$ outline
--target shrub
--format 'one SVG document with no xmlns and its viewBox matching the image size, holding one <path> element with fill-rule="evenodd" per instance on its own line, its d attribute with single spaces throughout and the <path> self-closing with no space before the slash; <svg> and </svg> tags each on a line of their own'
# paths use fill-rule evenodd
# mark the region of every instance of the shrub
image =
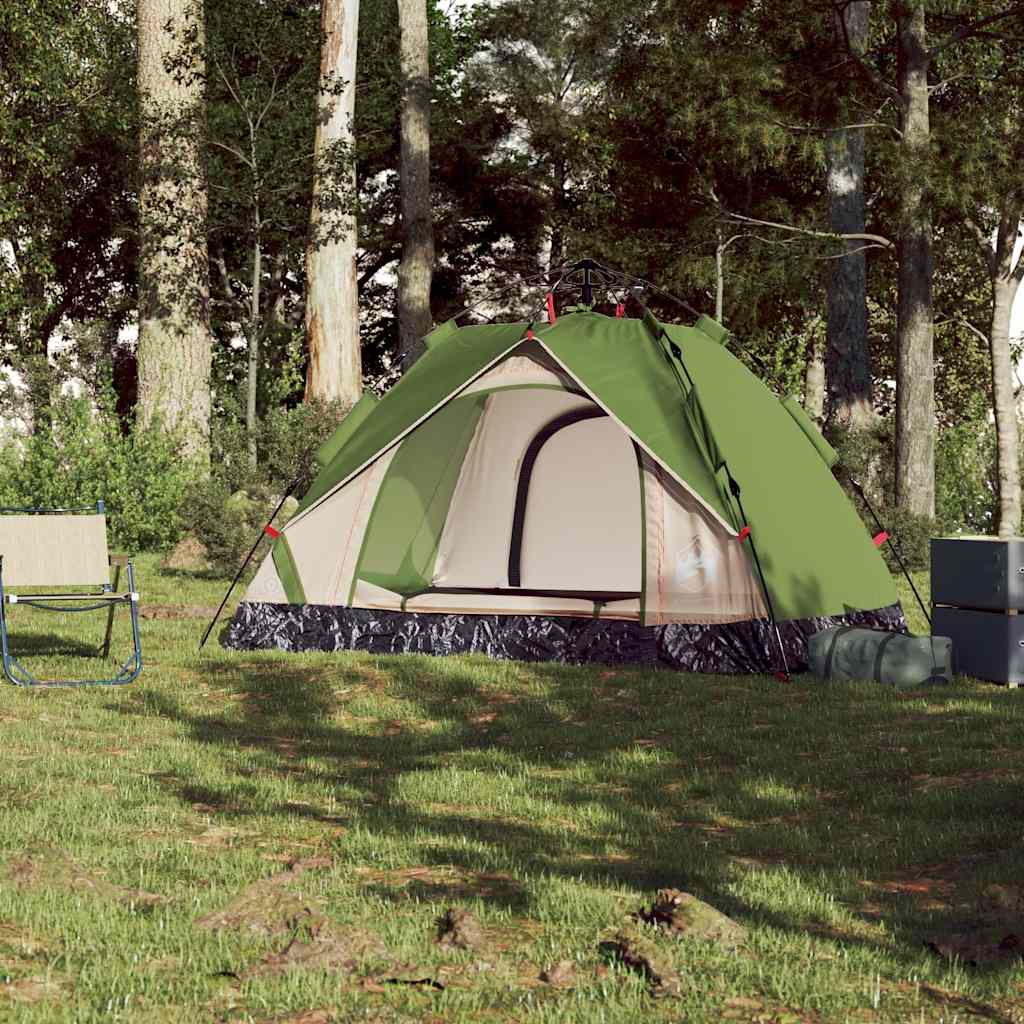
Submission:
<svg viewBox="0 0 1024 1024">
<path fill-rule="evenodd" d="M 996 444 L 995 429 L 985 413 L 984 418 L 976 416 L 962 423 L 940 430 L 936 447 L 936 509 L 941 533 L 993 534 L 996 528 L 998 493 L 996 473 Z"/>
<path fill-rule="evenodd" d="M 283 492 L 298 479 L 293 495 L 299 498 L 308 488 L 318 469 L 313 457 L 316 450 L 333 431 L 342 417 L 339 405 L 312 403 L 289 409 L 272 409 L 260 422 L 257 437 L 258 464 L 251 467 L 245 425 L 231 409 L 214 424 L 212 469 L 209 478 L 195 482 L 184 499 L 194 534 L 204 543 L 213 569 L 234 575 L 281 499 Z M 250 565 L 258 565 L 263 552 L 258 549 Z M 278 526 L 286 520 L 287 510 L 275 520 Z"/>
<path fill-rule="evenodd" d="M 181 501 L 195 477 L 194 467 L 182 458 L 176 439 L 165 431 L 156 429 L 123 432 L 114 410 L 114 393 L 105 388 L 96 407 L 86 398 L 61 397 L 53 403 L 51 425 L 27 438 L 10 437 L 0 447 L 0 504 L 6 507 L 85 507 L 101 499 L 106 503 L 109 533 L 112 547 L 132 552 L 167 547 L 181 535 Z"/>
</svg>

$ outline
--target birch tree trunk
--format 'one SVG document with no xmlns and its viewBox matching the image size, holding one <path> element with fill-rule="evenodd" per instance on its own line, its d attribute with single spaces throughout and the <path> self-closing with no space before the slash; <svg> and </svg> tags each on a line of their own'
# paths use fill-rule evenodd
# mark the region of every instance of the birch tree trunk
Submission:
<svg viewBox="0 0 1024 1024">
<path fill-rule="evenodd" d="M 900 509 L 933 517 L 935 510 L 934 452 L 935 435 L 932 220 L 925 197 L 930 165 L 930 121 L 925 6 L 923 0 L 893 3 L 898 36 L 898 86 L 902 140 L 902 178 L 899 202 L 897 371 L 896 382 L 896 504 Z"/>
<path fill-rule="evenodd" d="M 827 383 L 829 419 L 840 428 L 857 430 L 870 428 L 875 420 L 872 398 L 872 383 L 868 337 L 866 258 L 863 241 L 846 240 L 843 244 L 846 252 L 833 263 L 827 279 Z M 832 230 L 839 234 L 863 234 L 865 229 L 865 133 L 863 128 L 841 128 L 826 135 L 827 176 Z M 839 50 L 862 55 L 868 46 L 871 4 L 868 0 L 853 0 L 834 14 Z M 840 116 L 852 122 L 857 119 L 842 111 Z"/>
<path fill-rule="evenodd" d="M 1001 217 L 991 264 L 992 276 L 993 304 L 989 335 L 992 366 L 993 402 L 997 441 L 997 471 L 999 490 L 999 517 L 997 531 L 1000 537 L 1016 536 L 1021 526 L 1021 498 L 1019 436 L 1016 405 L 1013 384 L 1013 367 L 1010 346 L 1010 331 L 1012 307 L 1024 275 L 1024 254 L 1014 263 L 1015 249 L 1021 224 L 1021 207 L 1010 203 Z"/>
<path fill-rule="evenodd" d="M 423 352 L 422 340 L 432 327 L 430 296 L 434 257 L 434 237 L 430 193 L 430 85 L 428 28 L 426 0 L 397 0 L 402 83 L 400 126 L 401 145 L 400 168 L 403 249 L 398 276 L 398 308 L 402 370 L 407 370 Z"/>
<path fill-rule="evenodd" d="M 246 392 L 246 419 L 247 451 L 250 467 L 256 470 L 258 457 L 256 433 L 257 427 L 257 403 L 259 352 L 262 325 L 261 318 L 262 246 L 262 220 L 258 195 L 254 203 L 254 222 L 253 259 L 250 298 Z"/>
<path fill-rule="evenodd" d="M 826 377 L 825 354 L 825 340 L 822 336 L 820 317 L 816 316 L 812 322 L 808 349 L 804 383 L 804 407 L 809 416 L 819 424 L 822 420 L 825 408 Z"/>
<path fill-rule="evenodd" d="M 204 20 L 202 3 L 189 0 L 139 0 L 137 15 L 138 51 L 138 84 L 141 112 L 140 149 L 140 218 L 138 400 L 141 426 L 159 423 L 164 429 L 181 431 L 186 454 L 209 460 L 211 333 L 209 323 L 209 267 L 206 235 L 207 195 L 201 149 L 204 126 L 203 59 Z M 170 70 L 168 65 L 184 58 L 186 66 Z"/>
<path fill-rule="evenodd" d="M 322 0 L 321 17 L 322 36 L 321 85 L 315 141 L 316 165 L 306 260 L 307 294 L 305 322 L 308 348 L 306 400 L 334 401 L 350 407 L 360 398 L 362 383 L 356 268 L 357 224 L 351 209 L 356 190 L 353 129 L 359 0 Z M 337 169 L 340 148 L 344 150 L 344 169 L 339 179 Z M 338 202 L 339 186 L 348 202 Z"/>
</svg>

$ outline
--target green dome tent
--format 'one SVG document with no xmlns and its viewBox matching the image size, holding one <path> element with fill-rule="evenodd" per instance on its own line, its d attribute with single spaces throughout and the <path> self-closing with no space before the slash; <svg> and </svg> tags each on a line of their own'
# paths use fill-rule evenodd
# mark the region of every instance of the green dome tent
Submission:
<svg viewBox="0 0 1024 1024">
<path fill-rule="evenodd" d="M 381 401 L 365 395 L 318 454 L 321 471 L 259 569 L 226 635 L 229 646 L 448 652 L 483 650 L 501 656 L 588 661 L 656 661 L 705 670 L 765 670 L 771 622 L 785 623 L 786 648 L 799 665 L 804 637 L 825 619 L 901 626 L 894 584 L 867 530 L 829 470 L 835 455 L 793 399 L 781 402 L 726 348 L 726 329 L 704 316 L 693 326 L 662 325 L 646 310 L 642 319 L 612 318 L 579 307 L 546 324 L 442 325 L 427 338 L 427 352 Z"/>
</svg>

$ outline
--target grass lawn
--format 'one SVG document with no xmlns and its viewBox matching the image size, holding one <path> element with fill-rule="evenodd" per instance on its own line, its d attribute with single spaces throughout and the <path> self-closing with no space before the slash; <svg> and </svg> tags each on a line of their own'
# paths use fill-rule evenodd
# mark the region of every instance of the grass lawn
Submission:
<svg viewBox="0 0 1024 1024">
<path fill-rule="evenodd" d="M 131 688 L 77 690 L 0 688 L 0 1021 L 504 1022 L 817 1021 L 1024 1021 L 1024 967 L 1012 955 L 978 967 L 927 951 L 924 940 L 977 925 L 993 900 L 1024 918 L 1024 693 L 963 680 L 954 687 L 897 693 L 876 687 L 637 671 L 498 663 L 486 659 L 232 653 L 196 644 L 225 583 L 159 572 L 154 557 L 140 563 L 145 671 Z M 672 936 L 629 918 L 666 886 L 686 890 L 713 904 L 748 929 L 739 949 Z M 644 941 L 679 983 L 658 998 L 652 974 L 608 955 L 606 942 L 624 927 Z M 463 949 L 438 944 L 438 919 L 450 907 L 475 915 Z M 71 625 L 15 608 L 31 650 Z M 49 664 L 54 671 L 88 664 L 71 647 Z M 538 974 L 565 960 L 550 983 Z"/>
</svg>

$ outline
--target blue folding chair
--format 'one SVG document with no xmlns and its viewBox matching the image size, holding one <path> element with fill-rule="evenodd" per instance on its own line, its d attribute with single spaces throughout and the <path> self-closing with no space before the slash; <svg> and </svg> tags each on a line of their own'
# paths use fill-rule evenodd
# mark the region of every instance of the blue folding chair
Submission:
<svg viewBox="0 0 1024 1024">
<path fill-rule="evenodd" d="M 104 501 L 93 506 L 72 509 L 0 508 L 0 642 L 4 675 L 18 686 L 124 685 L 133 682 L 141 672 L 142 660 L 138 616 L 139 595 L 136 589 L 133 563 L 129 557 L 108 554 Z M 112 678 L 77 680 L 40 680 L 10 653 L 9 608 L 20 604 L 55 613 L 108 610 L 105 639 L 98 653 L 104 659 L 109 653 L 115 609 L 121 604 L 129 606 L 134 651 Z M 126 569 L 127 591 L 118 592 L 122 567 Z M 38 588 L 71 588 L 66 591 L 38 592 Z M 25 592 L 16 592 L 10 588 L 33 588 Z M 113 582 L 109 576 L 112 564 L 115 568 Z"/>
</svg>

